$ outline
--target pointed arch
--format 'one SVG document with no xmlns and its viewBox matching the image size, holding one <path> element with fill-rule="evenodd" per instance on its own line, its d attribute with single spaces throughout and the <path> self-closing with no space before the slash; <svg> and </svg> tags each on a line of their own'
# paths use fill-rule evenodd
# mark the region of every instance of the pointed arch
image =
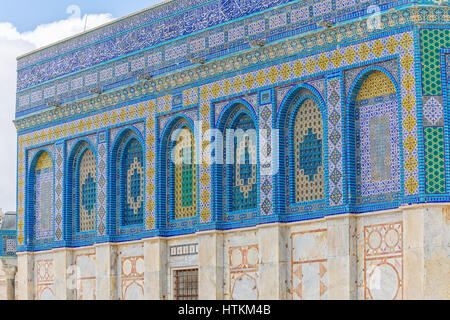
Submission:
<svg viewBox="0 0 450 320">
<path fill-rule="evenodd" d="M 328 137 L 326 122 L 325 102 L 319 92 L 309 84 L 301 84 L 290 91 L 283 101 L 277 115 L 277 127 L 280 131 L 279 137 L 280 155 L 280 169 L 276 177 L 278 190 L 276 194 L 279 213 L 293 212 L 292 205 L 306 205 L 326 201 L 327 197 L 327 186 L 328 166 L 325 160 L 327 155 Z"/>
<path fill-rule="evenodd" d="M 383 68 L 374 66 L 362 71 L 352 85 L 348 100 L 347 125 L 348 149 L 347 158 L 349 163 L 348 168 L 348 191 L 350 198 L 350 203 L 358 205 L 369 203 L 396 199 L 402 189 L 401 185 L 402 174 L 400 166 L 402 157 L 400 150 L 402 127 L 400 123 L 400 110 L 398 85 L 395 79 L 388 71 Z"/>
<path fill-rule="evenodd" d="M 196 216 L 197 206 L 196 200 L 197 198 L 197 180 L 196 178 L 197 174 L 195 145 L 194 134 L 191 128 L 187 126 L 182 126 L 176 134 L 175 142 L 174 149 L 173 175 L 175 207 L 174 218 L 177 219 L 190 218 Z"/>
<path fill-rule="evenodd" d="M 236 100 L 225 107 L 220 116 L 218 122 L 218 128 L 224 136 L 223 149 L 220 153 L 222 157 L 219 163 L 214 166 L 214 171 L 216 187 L 215 198 L 216 205 L 215 210 L 220 220 L 227 214 L 258 209 L 259 160 L 258 149 L 257 118 L 253 108 L 249 103 L 244 100 Z"/>
<path fill-rule="evenodd" d="M 318 104 L 313 96 L 305 96 L 294 110 L 289 127 L 290 144 L 290 159 L 294 161 L 292 172 L 295 178 L 295 182 L 293 188 L 292 201 L 295 203 L 302 203 L 311 201 L 322 200 L 325 198 L 325 191 L 324 148 L 324 134 L 323 121 Z"/>
<path fill-rule="evenodd" d="M 122 227 L 138 227 L 143 225 L 145 202 L 145 193 L 144 189 L 145 183 L 145 170 L 143 140 L 140 133 L 132 127 L 128 127 L 121 130 L 115 140 L 111 158 L 110 173 L 110 197 L 112 205 L 109 223 L 111 229 L 109 234 L 115 234 L 120 231 Z"/>
<path fill-rule="evenodd" d="M 71 230 L 69 230 L 67 237 L 69 241 L 76 240 L 79 233 L 93 233 L 96 229 L 97 180 L 97 161 L 95 149 L 88 140 L 82 139 L 75 144 L 71 151 L 67 165 L 68 178 L 67 199 L 67 221 L 71 221 Z M 87 240 L 85 235 L 83 239 Z"/>
<path fill-rule="evenodd" d="M 198 188 L 197 147 L 195 139 L 193 120 L 183 115 L 177 115 L 171 119 L 163 130 L 160 148 L 160 165 L 157 170 L 161 176 L 161 182 L 159 186 L 160 194 L 160 210 L 163 214 L 160 221 L 160 225 L 164 228 L 168 226 L 171 221 L 177 221 L 187 219 L 191 219 L 197 217 L 197 194 Z"/>
<path fill-rule="evenodd" d="M 49 153 L 45 148 L 36 153 L 31 163 L 29 175 L 29 183 L 30 196 L 28 200 L 28 213 L 32 224 L 29 229 L 28 238 L 31 243 L 28 243 L 29 246 L 38 245 L 47 245 L 51 243 L 53 239 L 53 222 L 54 200 L 54 163 Z"/>
</svg>

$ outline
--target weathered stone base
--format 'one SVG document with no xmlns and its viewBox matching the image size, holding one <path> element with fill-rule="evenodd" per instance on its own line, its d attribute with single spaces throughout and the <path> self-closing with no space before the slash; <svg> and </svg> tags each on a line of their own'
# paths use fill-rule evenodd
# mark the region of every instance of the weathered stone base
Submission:
<svg viewBox="0 0 450 320">
<path fill-rule="evenodd" d="M 449 299 L 450 270 L 449 246 L 450 234 L 449 229 L 450 207 L 442 205 L 423 205 L 367 214 L 333 216 L 318 220 L 293 223 L 264 225 L 253 228 L 218 232 L 207 232 L 194 235 L 170 238 L 155 238 L 129 243 L 99 245 L 94 247 L 78 249 L 61 249 L 43 253 L 18 253 L 18 299 L 174 299 L 174 271 L 180 269 L 199 268 L 198 299 Z"/>
<path fill-rule="evenodd" d="M 17 272 L 17 258 L 2 258 L 0 261 L 0 300 L 17 300 L 17 290 L 16 292 L 17 284 L 16 276 Z"/>
</svg>

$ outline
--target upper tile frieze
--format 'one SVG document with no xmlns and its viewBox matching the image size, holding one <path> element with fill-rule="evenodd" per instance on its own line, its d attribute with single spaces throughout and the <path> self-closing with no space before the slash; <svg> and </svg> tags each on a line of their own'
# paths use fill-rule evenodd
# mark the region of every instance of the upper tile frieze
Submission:
<svg viewBox="0 0 450 320">
<path fill-rule="evenodd" d="M 286 15 L 270 22 L 274 24 L 299 20 L 305 21 L 313 27 L 320 19 L 334 20 L 339 22 L 370 14 L 367 9 L 371 5 L 376 4 L 383 10 L 413 2 L 405 0 L 285 0 L 217 0 L 206 1 L 192 0 L 178 0 L 170 2 L 118 21 L 19 58 L 18 65 L 18 76 L 17 89 L 20 91 L 63 76 L 92 67 L 111 60 L 157 46 L 215 26 L 247 16 L 278 6 L 290 3 L 298 6 L 297 15 Z M 165 60 L 172 55 L 176 56 L 185 52 L 192 51 L 192 44 L 169 49 L 161 59 Z M 236 34 L 244 32 L 247 37 L 255 30 L 261 27 L 256 20 L 254 24 L 235 30 Z M 270 36 L 270 26 L 265 26 L 265 36 Z M 200 48 L 204 45 L 200 42 L 193 45 Z M 207 41 L 214 42 L 214 38 Z"/>
<path fill-rule="evenodd" d="M 108 60 L 140 50 L 232 20 L 264 10 L 279 5 L 295 1 L 296 0 L 266 0 L 262 1 L 238 0 L 214 0 L 210 1 L 192 0 L 179 0 L 170 2 L 100 28 L 50 47 L 43 49 L 19 59 L 18 63 L 19 75 L 18 89 L 20 90 L 47 80 L 86 68 Z M 44 69 L 48 70 L 49 65 L 51 72 L 38 72 Z"/>
</svg>

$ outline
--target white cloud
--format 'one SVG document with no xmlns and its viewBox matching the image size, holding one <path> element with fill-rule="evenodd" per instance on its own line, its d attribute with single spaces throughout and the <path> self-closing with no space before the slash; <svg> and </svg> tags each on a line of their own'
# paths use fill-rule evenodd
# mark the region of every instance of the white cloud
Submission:
<svg viewBox="0 0 450 320">
<path fill-rule="evenodd" d="M 15 40 L 21 40 L 32 44 L 36 49 L 48 45 L 79 33 L 83 32 L 86 25 L 86 30 L 99 26 L 112 20 L 113 18 L 111 14 L 98 14 L 94 15 L 86 15 L 82 17 L 73 16 L 63 20 L 37 26 L 34 30 L 21 33 L 17 30 L 15 26 L 8 22 L 0 22 L 0 39 Z"/>
<path fill-rule="evenodd" d="M 5 22 L 0 22 L 0 104 L 1 108 L 0 117 L 0 149 L 2 153 L 0 160 L 0 207 L 5 211 L 16 211 L 16 181 L 17 137 L 16 130 L 12 122 L 14 118 L 15 112 L 17 65 L 16 57 L 31 51 L 71 36 L 84 31 L 87 17 L 87 29 L 93 28 L 102 24 L 109 22 L 114 18 L 109 14 L 99 14 L 97 15 L 89 15 L 82 17 L 75 15 L 66 19 L 38 26 L 35 30 L 21 33 L 11 23 Z"/>
<path fill-rule="evenodd" d="M 48 24 L 38 26 L 36 29 L 30 32 L 26 32 L 21 35 L 23 39 L 32 43 L 38 47 L 42 47 L 84 31 L 84 26 L 86 25 L 88 29 L 96 27 L 112 20 L 112 16 L 109 14 L 101 14 L 97 15 L 86 15 L 82 18 L 73 17 L 68 19 L 55 22 Z"/>
</svg>

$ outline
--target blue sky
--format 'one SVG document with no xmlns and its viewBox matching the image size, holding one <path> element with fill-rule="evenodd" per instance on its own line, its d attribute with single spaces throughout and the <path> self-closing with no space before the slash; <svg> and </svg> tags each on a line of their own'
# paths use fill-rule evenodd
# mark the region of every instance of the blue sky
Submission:
<svg viewBox="0 0 450 320">
<path fill-rule="evenodd" d="M 39 25 L 49 23 L 66 18 L 71 15 L 65 12 L 70 5 L 77 5 L 81 10 L 81 16 L 88 14 L 110 13 L 113 17 L 118 18 L 122 17 L 149 7 L 155 4 L 163 2 L 162 0 L 72 0 L 0 0 L 0 22 L 9 22 L 13 24 L 19 32 L 30 31 Z"/>
</svg>

